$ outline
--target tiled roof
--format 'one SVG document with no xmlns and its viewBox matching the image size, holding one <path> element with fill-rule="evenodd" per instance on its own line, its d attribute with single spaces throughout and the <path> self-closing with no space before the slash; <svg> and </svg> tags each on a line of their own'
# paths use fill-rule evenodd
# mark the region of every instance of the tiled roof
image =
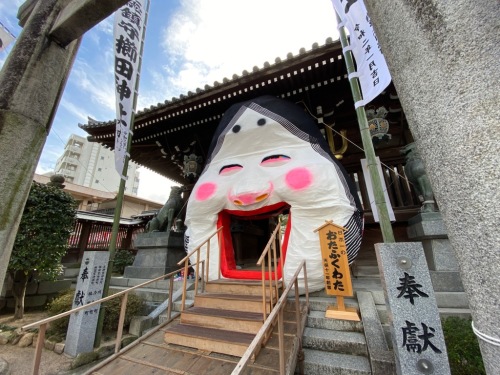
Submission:
<svg viewBox="0 0 500 375">
<path fill-rule="evenodd" d="M 232 84 L 240 84 L 240 80 L 251 75 L 255 75 L 267 70 L 279 67 L 295 60 L 308 53 L 308 52 L 305 48 L 301 48 L 296 56 L 291 52 L 288 53 L 284 61 L 280 57 L 276 57 L 274 63 L 265 62 L 261 68 L 255 65 L 250 73 L 248 70 L 242 70 L 241 75 L 233 74 L 231 78 L 223 77 L 222 82 L 216 81 L 211 85 L 206 84 L 203 88 L 197 88 L 193 91 L 189 91 L 185 94 L 182 94 L 178 97 L 173 97 L 169 100 L 167 99 L 162 103 L 158 103 L 147 108 L 145 108 L 136 112 L 136 116 L 146 116 L 154 112 L 170 106 L 178 104 L 181 101 L 198 96 L 209 93 L 212 91 L 221 89 Z M 88 124 L 78 124 L 80 128 L 85 130 L 93 128 L 114 125 L 115 120 L 102 121 L 98 121 L 89 117 Z M 318 43 L 314 43 L 312 46 L 310 51 L 318 50 L 320 47 Z M 334 42 L 332 38 L 328 38 L 325 42 L 324 46 L 333 44 Z M 334 41 L 337 45 L 340 42 Z"/>
</svg>

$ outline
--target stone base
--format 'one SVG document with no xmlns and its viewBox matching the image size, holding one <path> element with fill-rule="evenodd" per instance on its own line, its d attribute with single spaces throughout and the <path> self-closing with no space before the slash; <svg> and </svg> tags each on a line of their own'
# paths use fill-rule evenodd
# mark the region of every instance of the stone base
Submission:
<svg viewBox="0 0 500 375">
<path fill-rule="evenodd" d="M 171 232 L 153 232 L 149 233 L 144 233 L 138 236 L 135 243 L 138 250 L 133 265 L 125 268 L 124 277 L 129 278 L 152 279 L 174 271 L 180 268 L 177 264 L 186 254 L 184 248 L 184 238 L 183 233 Z"/>
<path fill-rule="evenodd" d="M 430 270 L 437 271 L 459 271 L 458 262 L 455 254 L 448 239 L 432 239 L 430 240 L 422 240 L 422 244 L 424 248 L 426 259 Z"/>
<path fill-rule="evenodd" d="M 412 240 L 417 241 L 421 241 L 423 246 L 429 270 L 436 271 L 458 271 L 458 262 L 447 236 L 447 232 L 439 212 L 434 212 L 430 213 L 421 213 L 412 218 L 408 222 L 408 237 Z"/>
<path fill-rule="evenodd" d="M 141 267 L 127 266 L 124 273 L 124 277 L 128 278 L 145 279 L 153 279 L 162 276 L 180 267 L 175 268 L 171 267 L 169 268 L 165 267 Z"/>
<path fill-rule="evenodd" d="M 130 323 L 129 329 L 129 333 L 135 336 L 139 337 L 143 335 L 143 333 L 152 327 L 152 318 L 147 316 L 137 316 L 133 317 Z"/>
<path fill-rule="evenodd" d="M 441 216 L 440 212 L 434 212 L 430 213 L 421 213 L 411 218 L 408 222 L 408 238 L 412 240 L 432 239 L 439 238 L 447 238 L 447 231 Z"/>
<path fill-rule="evenodd" d="M 459 272 L 453 271 L 430 271 L 431 280 L 433 288 L 435 292 L 464 292 L 464 289 Z"/>
<path fill-rule="evenodd" d="M 151 232 L 149 233 L 143 233 L 138 235 L 135 241 L 135 244 L 138 249 L 154 248 L 175 247 L 184 247 L 184 232 Z"/>
</svg>

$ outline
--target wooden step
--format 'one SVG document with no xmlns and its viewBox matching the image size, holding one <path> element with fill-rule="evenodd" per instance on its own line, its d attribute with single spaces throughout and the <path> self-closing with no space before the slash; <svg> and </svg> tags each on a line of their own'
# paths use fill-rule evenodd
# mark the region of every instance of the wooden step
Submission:
<svg viewBox="0 0 500 375">
<path fill-rule="evenodd" d="M 258 312 L 262 313 L 263 307 L 262 300 L 262 296 L 229 294 L 215 293 L 205 293 L 196 295 L 194 305 L 198 307 L 202 307 L 218 309 L 222 309 L 247 312 Z M 270 313 L 270 300 L 268 296 L 266 299 L 266 313 Z"/>
<path fill-rule="evenodd" d="M 223 309 L 217 309 L 194 306 L 183 311 L 181 315 L 181 323 L 186 324 L 212 328 L 223 329 L 240 332 L 251 333 L 256 334 L 263 324 L 263 317 L 262 313 L 243 311 L 238 311 Z"/>
<path fill-rule="evenodd" d="M 236 356 L 242 356 L 249 346 L 255 335 L 253 334 L 196 326 L 185 324 L 179 324 L 166 329 L 163 340 L 167 343 L 180 345 L 205 350 L 210 352 L 214 352 Z"/>
<path fill-rule="evenodd" d="M 247 280 L 225 279 L 220 279 L 218 280 L 213 280 L 206 283 L 205 288 L 206 291 L 212 293 L 236 294 L 243 295 L 255 295 L 262 296 L 262 282 L 259 280 Z M 266 281 L 266 295 L 270 295 L 269 283 L 270 282 Z M 282 282 L 278 280 L 278 290 L 282 289 Z M 272 288 L 272 294 L 275 298 L 276 294 L 276 288 Z M 272 285 L 276 284 L 273 280 Z"/>
</svg>

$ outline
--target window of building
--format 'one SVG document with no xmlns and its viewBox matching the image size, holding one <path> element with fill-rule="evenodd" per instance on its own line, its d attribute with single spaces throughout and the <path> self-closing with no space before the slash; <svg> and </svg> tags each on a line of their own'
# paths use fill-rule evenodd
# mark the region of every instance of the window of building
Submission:
<svg viewBox="0 0 500 375">
<path fill-rule="evenodd" d="M 99 180 L 97 179 L 96 178 L 95 183 L 99 183 Z"/>
<path fill-rule="evenodd" d="M 98 168 L 98 171 L 102 171 L 102 168 Z"/>
<path fill-rule="evenodd" d="M 100 159 L 103 160 L 104 160 L 104 156 L 101 156 Z"/>
</svg>

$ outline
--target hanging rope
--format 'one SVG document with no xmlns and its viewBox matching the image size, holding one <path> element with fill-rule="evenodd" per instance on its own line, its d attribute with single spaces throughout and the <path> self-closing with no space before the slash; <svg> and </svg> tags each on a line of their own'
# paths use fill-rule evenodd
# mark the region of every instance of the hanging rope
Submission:
<svg viewBox="0 0 500 375">
<path fill-rule="evenodd" d="M 317 120 L 317 122 L 327 127 L 333 131 L 333 132 L 341 137 L 351 144 L 355 147 L 364 152 L 366 151 L 363 148 L 352 141 L 347 137 L 343 135 L 332 127 L 336 124 L 334 123 L 331 125 L 326 123 L 318 117 L 314 116 L 307 106 L 302 100 L 297 103 L 301 103 L 305 108 L 310 115 Z M 401 178 L 411 185 L 414 186 L 414 184 L 408 180 L 406 176 L 404 176 L 399 173 L 395 171 L 394 173 Z M 381 161 L 380 160 L 381 165 L 387 168 L 392 170 L 391 167 Z M 393 183 L 393 182 L 389 185 L 390 187 Z"/>
</svg>

